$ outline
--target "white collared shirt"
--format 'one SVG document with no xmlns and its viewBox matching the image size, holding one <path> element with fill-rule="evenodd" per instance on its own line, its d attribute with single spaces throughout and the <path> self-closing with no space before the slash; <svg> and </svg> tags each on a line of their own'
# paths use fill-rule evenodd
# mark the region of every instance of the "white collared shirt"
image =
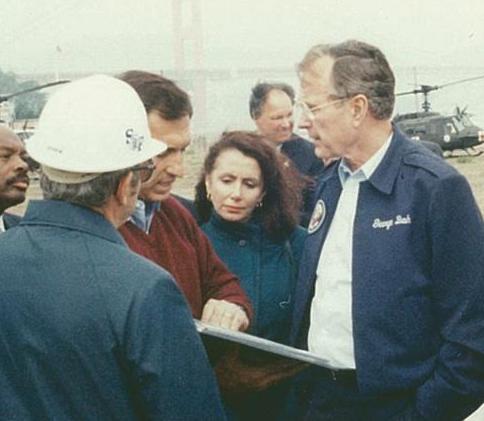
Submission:
<svg viewBox="0 0 484 421">
<path fill-rule="evenodd" d="M 152 223 L 155 212 L 160 209 L 160 202 L 146 202 L 140 199 L 138 199 L 136 203 L 135 209 L 129 220 L 141 229 L 148 234 Z"/>
<path fill-rule="evenodd" d="M 338 168 L 338 172 L 342 186 L 342 192 L 324 244 L 321 252 L 316 273 L 315 293 L 312 302 L 310 312 L 310 325 L 308 339 L 309 350 L 314 353 L 328 360 L 333 368 L 340 369 L 355 369 L 353 338 L 352 309 L 352 253 L 354 222 L 358 198 L 360 183 L 370 178 L 382 160 L 390 144 L 393 133 L 373 156 L 353 173 L 343 159 Z"/>
<path fill-rule="evenodd" d="M 3 219 L 3 215 L 4 214 L 0 215 L 0 233 L 4 232 L 6 230 Z"/>
</svg>

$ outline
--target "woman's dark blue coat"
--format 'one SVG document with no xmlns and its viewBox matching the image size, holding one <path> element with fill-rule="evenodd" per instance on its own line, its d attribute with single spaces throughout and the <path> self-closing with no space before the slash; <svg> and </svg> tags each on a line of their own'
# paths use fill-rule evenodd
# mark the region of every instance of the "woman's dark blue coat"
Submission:
<svg viewBox="0 0 484 421">
<path fill-rule="evenodd" d="M 287 240 L 277 242 L 270 239 L 262 224 L 254 219 L 246 223 L 229 222 L 222 219 L 214 212 L 208 222 L 201 226 L 209 238 L 217 253 L 232 272 L 238 276 L 245 291 L 253 304 L 254 316 L 249 332 L 255 335 L 287 344 L 288 340 L 293 303 L 293 292 L 306 232 L 303 228 L 297 227 Z"/>
</svg>

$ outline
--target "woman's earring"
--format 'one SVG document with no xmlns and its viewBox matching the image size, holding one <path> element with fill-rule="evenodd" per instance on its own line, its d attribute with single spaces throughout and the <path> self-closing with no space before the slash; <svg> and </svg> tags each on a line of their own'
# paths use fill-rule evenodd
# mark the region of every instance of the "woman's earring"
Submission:
<svg viewBox="0 0 484 421">
<path fill-rule="evenodd" d="M 256 206 L 257 208 L 261 208 L 263 205 L 262 201 L 261 201 L 259 202 L 258 202 Z"/>
<path fill-rule="evenodd" d="M 208 192 L 207 191 L 206 197 L 208 201 L 211 201 L 211 194 Z"/>
</svg>

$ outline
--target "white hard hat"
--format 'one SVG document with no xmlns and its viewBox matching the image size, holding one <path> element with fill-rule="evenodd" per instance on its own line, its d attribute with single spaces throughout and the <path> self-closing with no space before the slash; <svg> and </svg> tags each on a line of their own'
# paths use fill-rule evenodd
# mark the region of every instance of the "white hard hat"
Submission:
<svg viewBox="0 0 484 421">
<path fill-rule="evenodd" d="M 138 95 L 130 85 L 116 78 L 104 75 L 95 75 L 69 83 L 54 93 L 45 106 L 40 116 L 37 131 L 27 140 L 26 148 L 31 157 L 41 164 L 47 176 L 55 181 L 77 183 L 90 180 L 103 173 L 129 168 L 143 162 L 165 151 L 167 147 L 163 142 L 151 138 L 145 109 Z"/>
</svg>

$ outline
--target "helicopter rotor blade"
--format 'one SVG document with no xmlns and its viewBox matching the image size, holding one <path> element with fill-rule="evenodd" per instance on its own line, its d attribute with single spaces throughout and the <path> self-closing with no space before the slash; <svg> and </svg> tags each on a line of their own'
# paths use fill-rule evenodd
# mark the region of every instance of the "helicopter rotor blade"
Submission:
<svg viewBox="0 0 484 421">
<path fill-rule="evenodd" d="M 419 93 L 419 91 L 415 89 L 415 90 L 400 92 L 395 94 L 395 96 L 401 96 L 406 95 L 415 94 Z"/>
<path fill-rule="evenodd" d="M 432 91 L 440 89 L 446 87 L 466 82 L 475 80 L 484 79 L 484 75 L 479 75 L 481 76 L 472 77 L 459 80 L 439 85 L 420 85 L 420 88 L 409 91 L 400 92 L 395 94 L 395 96 L 400 96 L 414 94 L 414 95 L 419 94 L 426 94 Z"/>
<path fill-rule="evenodd" d="M 424 94 L 424 95 L 432 91 L 440 89 L 443 85 L 433 85 L 435 86 L 429 85 L 420 85 L 420 88 L 412 90 L 413 91 L 408 91 L 396 93 L 395 96 L 400 96 L 414 94 L 414 95 L 419 94 Z"/>
<path fill-rule="evenodd" d="M 484 75 L 482 75 L 480 76 L 472 77 L 446 83 L 439 86 L 439 88 L 445 87 L 449 86 L 466 82 L 475 80 L 484 79 Z"/>
<path fill-rule="evenodd" d="M 27 93 L 35 91 L 54 86 L 61 84 L 64 84 L 70 82 L 70 80 L 61 80 L 53 82 L 52 82 L 45 84 L 26 89 L 11 94 L 5 95 L 0 95 L 0 103 L 6 101 L 7 101 L 12 98 Z"/>
<path fill-rule="evenodd" d="M 441 86 L 435 85 L 434 86 L 428 85 L 420 85 L 420 88 L 409 91 L 401 92 L 395 94 L 395 96 L 400 96 L 414 94 L 426 94 L 430 92 L 441 88 Z"/>
</svg>

